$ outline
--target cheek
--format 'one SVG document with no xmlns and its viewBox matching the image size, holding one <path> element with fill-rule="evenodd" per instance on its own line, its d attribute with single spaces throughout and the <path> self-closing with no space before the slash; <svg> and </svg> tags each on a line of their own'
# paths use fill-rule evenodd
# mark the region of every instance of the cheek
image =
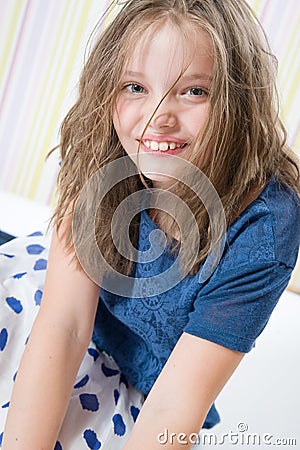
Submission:
<svg viewBox="0 0 300 450">
<path fill-rule="evenodd" d="M 123 133 L 127 134 L 131 130 L 135 120 L 135 116 L 134 109 L 130 103 L 122 99 L 119 99 L 116 104 L 115 108 L 114 108 L 112 117 L 114 126 L 117 133 Z"/>
<path fill-rule="evenodd" d="M 193 134 L 195 135 L 202 131 L 206 125 L 209 119 L 210 111 L 210 106 L 208 105 L 203 105 L 198 111 L 194 111 L 194 113 L 190 114 L 189 121 L 189 127 Z"/>
<path fill-rule="evenodd" d="M 116 109 L 114 109 L 112 115 L 112 120 L 114 128 L 117 134 L 118 136 L 119 134 L 120 126 L 120 122 L 118 113 Z"/>
<path fill-rule="evenodd" d="M 116 102 L 113 109 L 112 114 L 112 118 L 113 124 L 116 130 L 116 131 L 120 128 L 121 124 L 120 106 L 120 101 L 116 101 Z"/>
<path fill-rule="evenodd" d="M 115 107 L 112 114 L 112 119 L 115 131 L 122 146 L 126 153 L 130 156 L 131 153 L 136 151 L 132 149 L 132 136 L 133 124 L 127 109 L 123 102 L 118 102 Z"/>
</svg>

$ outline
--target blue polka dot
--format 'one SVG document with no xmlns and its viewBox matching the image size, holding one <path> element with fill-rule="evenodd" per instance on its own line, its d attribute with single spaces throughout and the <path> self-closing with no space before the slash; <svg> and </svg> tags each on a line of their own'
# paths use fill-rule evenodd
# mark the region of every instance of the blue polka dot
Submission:
<svg viewBox="0 0 300 450">
<path fill-rule="evenodd" d="M 54 449 L 55 450 L 63 450 L 63 448 L 59 441 L 57 441 L 55 446 Z"/>
<path fill-rule="evenodd" d="M 91 394 L 85 393 L 84 394 L 80 394 L 79 397 L 83 409 L 85 409 L 94 412 L 98 410 L 99 408 L 99 402 L 97 397 L 95 394 Z"/>
<path fill-rule="evenodd" d="M 95 362 L 98 358 L 100 356 L 98 351 L 97 350 L 93 348 L 89 348 L 88 351 L 88 352 L 93 358 Z"/>
<path fill-rule="evenodd" d="M 46 248 L 38 244 L 30 244 L 32 245 L 28 245 L 26 248 L 27 253 L 31 255 L 37 255 L 42 253 L 44 249 Z"/>
<path fill-rule="evenodd" d="M 8 305 L 15 313 L 19 314 L 23 309 L 23 307 L 20 301 L 14 297 L 8 297 L 7 296 L 6 301 Z"/>
<path fill-rule="evenodd" d="M 126 378 L 122 372 L 120 378 L 120 383 L 121 383 L 123 382 L 128 389 L 129 385 L 129 384 Z"/>
<path fill-rule="evenodd" d="M 5 328 L 3 328 L 0 333 L 0 351 L 3 351 L 7 343 L 8 335 L 7 329 Z"/>
<path fill-rule="evenodd" d="M 118 390 L 116 388 L 114 391 L 114 396 L 115 404 L 116 406 L 120 395 Z"/>
<path fill-rule="evenodd" d="M 10 402 L 6 402 L 8 403 L 2 405 L 3 410 L 4 409 L 9 407 Z"/>
<path fill-rule="evenodd" d="M 132 417 L 134 421 L 135 422 L 137 418 L 140 411 L 140 409 L 136 407 L 132 406 L 131 405 L 130 412 Z"/>
<path fill-rule="evenodd" d="M 29 237 L 34 236 L 43 236 L 43 233 L 41 231 L 38 231 L 34 232 L 28 235 Z"/>
<path fill-rule="evenodd" d="M 43 292 L 41 290 L 37 290 L 34 295 L 34 299 L 37 306 L 39 306 L 41 304 L 42 296 Z"/>
<path fill-rule="evenodd" d="M 18 372 L 16 372 L 13 377 L 13 381 L 15 381 L 16 377 Z"/>
<path fill-rule="evenodd" d="M 101 448 L 101 444 L 97 437 L 96 433 L 92 430 L 91 429 L 87 429 L 86 431 L 85 429 L 83 436 L 89 448 L 89 449 L 96 450 L 100 449 Z"/>
<path fill-rule="evenodd" d="M 37 260 L 33 268 L 33 269 L 37 271 L 38 270 L 46 270 L 47 264 L 47 260 L 43 259 L 38 259 L 40 260 Z"/>
<path fill-rule="evenodd" d="M 114 426 L 114 433 L 119 436 L 123 436 L 126 432 L 126 427 L 122 417 L 120 414 L 115 414 L 112 418 L 112 419 Z"/>
<path fill-rule="evenodd" d="M 89 379 L 89 376 L 87 375 L 84 377 L 76 384 L 74 386 L 75 389 L 80 388 L 84 386 L 88 383 Z"/>
<path fill-rule="evenodd" d="M 23 276 L 27 274 L 27 272 L 22 272 L 24 273 L 19 273 L 12 276 L 11 278 L 15 279 L 19 279 L 23 277 Z"/>
<path fill-rule="evenodd" d="M 14 255 L 4 253 L 0 253 L 0 255 L 4 256 L 8 258 L 13 258 L 16 256 Z"/>
<path fill-rule="evenodd" d="M 3 431 L 0 435 L 0 445 L 2 445 L 3 435 Z"/>
<path fill-rule="evenodd" d="M 109 377 L 114 376 L 120 373 L 119 372 L 119 371 L 115 369 L 112 369 L 106 366 L 105 365 L 103 362 L 101 367 L 103 372 L 106 377 Z"/>
</svg>

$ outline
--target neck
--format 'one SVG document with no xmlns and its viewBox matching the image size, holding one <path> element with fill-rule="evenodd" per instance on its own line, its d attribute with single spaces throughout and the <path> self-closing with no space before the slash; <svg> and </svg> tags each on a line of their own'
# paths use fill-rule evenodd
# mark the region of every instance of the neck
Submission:
<svg viewBox="0 0 300 450">
<path fill-rule="evenodd" d="M 148 210 L 148 214 L 152 221 L 165 233 L 175 239 L 179 241 L 180 241 L 180 231 L 178 226 L 175 220 L 167 213 L 163 211 L 156 209 L 150 208 L 152 209 Z"/>
</svg>

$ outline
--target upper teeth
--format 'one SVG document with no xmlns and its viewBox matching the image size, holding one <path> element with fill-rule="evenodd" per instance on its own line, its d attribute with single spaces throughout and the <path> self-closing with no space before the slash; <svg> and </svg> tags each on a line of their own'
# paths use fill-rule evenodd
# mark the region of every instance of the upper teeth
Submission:
<svg viewBox="0 0 300 450">
<path fill-rule="evenodd" d="M 179 148 L 183 146 L 185 144 L 181 144 L 173 142 L 167 143 L 169 142 L 161 142 L 153 141 L 145 140 L 147 141 L 143 141 L 144 145 L 148 148 L 152 150 L 168 151 L 169 149 L 174 150 L 175 148 Z"/>
</svg>

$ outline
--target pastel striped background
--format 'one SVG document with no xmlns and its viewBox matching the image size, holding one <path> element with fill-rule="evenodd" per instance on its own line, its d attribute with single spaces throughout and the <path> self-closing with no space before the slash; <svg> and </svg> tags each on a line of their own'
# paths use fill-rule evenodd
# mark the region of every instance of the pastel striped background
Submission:
<svg viewBox="0 0 300 450">
<path fill-rule="evenodd" d="M 76 95 L 76 86 L 83 63 L 87 41 L 99 18 L 108 5 L 109 0 L 0 0 L 0 161 L 0 189 L 33 200 L 38 203 L 47 205 L 54 204 L 55 181 L 57 170 L 57 156 L 53 155 L 46 163 L 45 157 L 49 150 L 57 144 L 60 122 L 71 105 Z M 279 60 L 279 75 L 278 80 L 282 109 L 281 115 L 289 131 L 289 142 L 300 155 L 300 116 L 298 112 L 300 101 L 300 0 L 249 0 L 250 4 L 258 14 L 268 34 L 272 48 Z M 300 288 L 300 267 L 296 274 L 293 285 Z"/>
</svg>

